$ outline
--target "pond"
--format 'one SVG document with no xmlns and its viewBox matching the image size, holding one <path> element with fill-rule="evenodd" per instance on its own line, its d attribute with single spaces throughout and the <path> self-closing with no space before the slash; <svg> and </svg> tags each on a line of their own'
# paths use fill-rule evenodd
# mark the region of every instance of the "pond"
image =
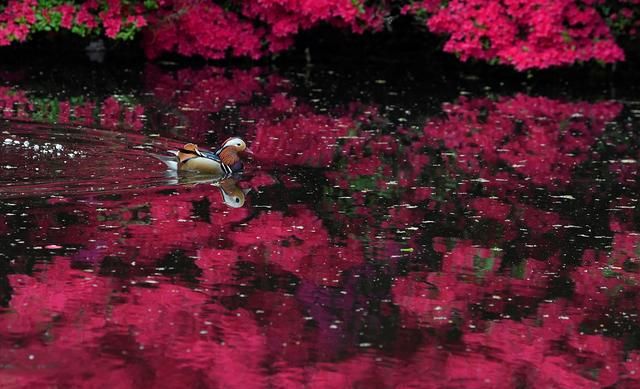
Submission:
<svg viewBox="0 0 640 389">
<path fill-rule="evenodd" d="M 638 198 L 640 94 L 598 87 L 595 91 L 561 85 L 545 92 L 525 84 L 507 85 L 472 76 L 447 80 L 399 72 L 366 73 L 327 66 L 226 68 L 211 66 L 191 68 L 149 64 L 129 69 L 5 69 L 0 72 L 0 381 L 1 387 L 440 388 L 631 388 L 640 386 L 640 216 Z M 229 136 L 242 136 L 255 154 L 244 158 L 244 172 L 222 181 L 172 171 L 158 158 L 190 142 L 214 151 Z"/>
</svg>

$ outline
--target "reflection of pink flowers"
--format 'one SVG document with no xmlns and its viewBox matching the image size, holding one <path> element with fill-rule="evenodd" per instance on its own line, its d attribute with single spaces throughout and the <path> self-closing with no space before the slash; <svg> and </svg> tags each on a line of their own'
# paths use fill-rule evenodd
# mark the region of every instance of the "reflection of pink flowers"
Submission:
<svg viewBox="0 0 640 389">
<path fill-rule="evenodd" d="M 481 300 L 485 294 L 493 290 L 495 294 L 503 285 L 491 285 L 497 281 L 495 274 L 500 265 L 500 256 L 487 248 L 477 247 L 468 241 L 457 241 L 454 248 L 448 251 L 443 238 L 434 238 L 434 248 L 436 252 L 445 252 L 442 261 L 442 268 L 440 273 L 412 273 L 409 277 L 398 279 L 392 289 L 396 303 L 409 313 L 415 315 L 418 322 L 425 322 L 434 325 L 446 325 L 453 315 L 466 314 L 469 302 Z M 494 305 L 499 305 L 500 301 L 496 301 Z"/>
<path fill-rule="evenodd" d="M 620 182 L 635 183 L 638 179 L 640 175 L 640 170 L 637 163 L 630 163 L 614 162 L 609 165 L 609 170 L 614 173 L 619 177 Z M 636 159 L 636 160 L 640 160 L 640 153 Z"/>
<path fill-rule="evenodd" d="M 135 129 L 140 130 L 144 125 L 142 118 L 145 109 L 140 105 L 136 105 L 132 107 L 128 107 L 124 104 L 121 103 L 113 97 L 108 97 L 103 103 L 101 109 L 101 116 L 100 125 L 105 128 L 113 129 L 117 129 L 122 126 L 128 129 Z"/>
<path fill-rule="evenodd" d="M 118 101 L 114 97 L 110 97 L 104 101 L 103 105 L 103 109 L 101 121 L 101 126 L 105 128 L 117 128 L 120 121 L 120 107 Z"/>
<path fill-rule="evenodd" d="M 512 98 L 502 98 L 495 102 L 487 99 L 473 99 L 461 98 L 458 104 L 445 104 L 444 109 L 448 119 L 427 122 L 424 133 L 432 146 L 442 145 L 457 152 L 456 164 L 463 170 L 479 174 L 481 178 L 488 180 L 487 186 L 506 189 L 513 180 L 503 171 L 506 169 L 530 178 L 533 184 L 544 185 L 550 188 L 566 186 L 573 168 L 587 159 L 587 152 L 604 129 L 604 124 L 619 114 L 621 105 L 611 102 L 588 104 L 561 103 L 548 99 L 517 95 Z"/>
<path fill-rule="evenodd" d="M 6 220 L 5 216 L 1 216 L 0 214 L 0 234 L 3 235 L 7 234 L 9 230 L 9 227 Z"/>
<path fill-rule="evenodd" d="M 612 260 L 616 265 L 621 266 L 626 262 L 634 263 L 636 266 L 640 266 L 640 233 L 636 232 L 629 232 L 625 233 L 615 233 L 613 241 Z"/>
<path fill-rule="evenodd" d="M 196 264 L 203 272 L 201 279 L 207 286 L 231 284 L 233 280 L 232 275 L 232 268 L 236 263 L 238 253 L 232 250 L 205 248 L 198 251 L 198 257 Z"/>
<path fill-rule="evenodd" d="M 533 327 L 528 324 L 506 321 L 494 323 L 485 333 L 472 333 L 465 335 L 464 340 L 468 348 L 477 352 L 485 347 L 489 358 L 509 365 L 511 372 L 515 373 L 513 377 L 533 387 L 590 387 L 598 384 L 604 386 L 615 383 L 620 373 L 619 368 L 621 364 L 608 361 L 609 353 L 619 348 L 619 342 L 601 337 L 584 336 L 576 335 L 572 318 L 581 315 L 566 310 L 557 304 L 551 304 L 540 309 L 543 313 L 540 327 Z M 573 349 L 571 354 L 550 354 L 546 351 L 554 344 L 560 342 L 564 343 L 568 337 L 567 347 Z M 594 368 L 602 373 L 595 375 L 589 374 Z M 592 342 L 601 344 L 592 349 L 588 345 Z"/>
<path fill-rule="evenodd" d="M 141 130 L 144 126 L 144 106 L 137 104 L 132 106 L 120 102 L 113 96 L 108 97 L 96 108 L 96 103 L 90 101 L 78 104 L 74 104 L 67 100 L 48 100 L 45 107 L 33 105 L 25 93 L 12 90 L 8 88 L 0 88 L 0 110 L 2 116 L 9 118 L 19 118 L 35 120 L 42 120 L 43 116 L 57 124 L 69 124 L 74 123 L 86 125 L 96 125 L 95 112 L 98 108 L 99 124 L 102 128 L 113 129 L 121 128 Z M 57 113 L 56 117 L 45 116 L 45 109 L 50 109 Z"/>
<path fill-rule="evenodd" d="M 327 167 L 333 159 L 336 149 L 337 138 L 344 133 L 348 125 L 348 121 L 337 119 L 332 119 L 324 115 L 319 115 L 308 112 L 296 112 L 295 116 L 270 124 L 258 125 L 253 147 L 257 157 L 266 163 L 281 165 L 303 165 L 319 167 Z"/>
<path fill-rule="evenodd" d="M 425 279 L 411 279 L 420 276 L 420 274 L 412 274 L 410 278 L 402 278 L 396 281 L 392 290 L 395 303 L 405 310 L 417 316 L 417 320 L 435 324 L 439 323 L 444 324 L 448 321 L 453 311 L 465 311 L 467 303 L 464 297 L 467 293 L 472 293 L 475 289 L 472 284 L 457 284 L 452 278 L 445 275 L 427 278 L 424 274 Z"/>
<path fill-rule="evenodd" d="M 362 249 L 360 243 L 352 239 L 347 240 L 344 245 L 339 246 L 332 244 L 329 236 L 320 219 L 304 208 L 293 208 L 294 214 L 290 216 L 285 216 L 280 213 L 272 212 L 263 214 L 244 229 L 230 234 L 230 239 L 248 255 L 253 261 L 260 262 L 266 260 L 293 274 L 321 285 L 333 285 L 340 280 L 343 271 L 362 262 Z"/>
<path fill-rule="evenodd" d="M 11 303 L 14 310 L 13 314 L 0 316 L 3 322 L 3 328 L 14 334 L 26 334 L 37 331 L 42 322 L 54 320 L 56 316 L 61 315 L 70 310 L 77 314 L 81 314 L 76 309 L 87 304 L 104 293 L 107 281 L 96 276 L 84 277 L 81 270 L 72 270 L 68 260 L 59 257 L 55 259 L 51 265 L 44 267 L 45 274 L 52 278 L 48 279 L 35 278 L 24 275 L 17 275 L 11 276 L 11 284 L 18 290 L 13 297 Z M 61 340 L 75 342 L 71 337 Z M 87 324 L 91 322 L 98 318 L 89 318 Z"/>
<path fill-rule="evenodd" d="M 212 114 L 222 112 L 226 109 L 250 103 L 256 93 L 260 92 L 264 89 L 257 78 L 261 73 L 259 68 L 229 70 L 224 68 L 212 67 L 197 70 L 191 69 L 182 69 L 172 73 L 168 73 L 155 66 L 149 65 L 145 71 L 145 84 L 152 94 L 162 105 L 177 108 L 168 112 L 163 112 L 162 127 L 155 129 L 173 131 L 175 126 L 182 126 L 187 128 L 179 134 L 186 140 L 202 144 L 207 132 L 217 129 L 220 133 L 224 134 L 223 123 L 217 123 L 211 120 Z M 220 143 L 226 138 L 221 136 Z"/>
<path fill-rule="evenodd" d="M 8 118 L 14 117 L 14 115 L 18 118 L 25 117 L 24 113 L 25 109 L 28 109 L 31 104 L 25 92 L 19 90 L 15 91 L 8 87 L 4 87 L 0 86 L 0 113 L 3 117 Z"/>
<path fill-rule="evenodd" d="M 499 257 L 489 249 L 475 246 L 470 242 L 466 241 L 458 241 L 454 249 L 444 255 L 443 262 L 443 271 L 459 273 L 478 271 L 482 273 L 495 271 L 499 266 Z"/>
<path fill-rule="evenodd" d="M 544 233 L 553 230 L 556 226 L 560 224 L 560 217 L 557 213 L 553 212 L 540 210 L 533 207 L 521 205 L 521 214 L 520 216 L 523 223 L 532 230 L 538 233 Z"/>
<path fill-rule="evenodd" d="M 209 185 L 169 186 L 76 201 L 74 197 L 54 198 L 24 211 L 31 228 L 22 229 L 21 216 L 0 214 L 0 232 L 38 248 L 1 263 L 11 267 L 9 276 L 0 276 L 0 287 L 11 286 L 9 308 L 0 314 L 0 335 L 13 345 L 0 358 L 0 364 L 16 366 L 2 372 L 2 380 L 24 386 L 99 386 L 108 381 L 120 386 L 287 387 L 558 387 L 637 387 L 638 351 L 624 349 L 638 322 L 637 246 L 635 198 L 627 194 L 612 200 L 606 241 L 572 245 L 563 244 L 576 233 L 566 228 L 573 219 L 563 208 L 538 200 L 537 187 L 566 191 L 574 181 L 572 168 L 593 158 L 590 148 L 601 133 L 602 122 L 612 119 L 620 107 L 615 104 L 568 103 L 522 96 L 492 100 L 472 99 L 445 106 L 447 118 L 431 119 L 423 134 L 408 142 L 394 142 L 378 124 L 386 122 L 379 112 L 353 104 L 340 114 L 320 113 L 291 93 L 289 83 L 276 76 L 263 77 L 259 69 L 225 71 L 215 68 L 164 73 L 148 67 L 148 97 L 158 106 L 179 108 L 167 114 L 186 130 L 171 129 L 173 135 L 199 139 L 241 117 L 238 131 L 258 153 L 240 186 L 255 188 L 260 205 L 233 210 L 221 203 L 219 188 Z M 95 124 L 96 116 L 106 128 L 137 127 L 144 108 L 115 95 L 104 100 L 77 102 L 53 100 L 46 105 L 58 108 L 57 122 Z M 38 106 L 25 91 L 0 87 L 0 106 L 7 117 L 30 117 Z M 304 197 L 311 174 L 319 179 L 319 199 Z M 118 130 L 126 144 L 141 144 L 144 136 Z M 442 161 L 426 153 L 429 146 L 445 146 Z M 137 159 L 135 166 L 164 169 L 158 161 Z M 18 274 L 35 253 L 37 260 L 31 275 Z M 275 166 L 300 165 L 302 169 L 270 170 L 269 157 Z M 148 177 L 148 171 L 130 171 L 131 181 Z M 107 152 L 99 163 L 123 165 Z M 286 191 L 284 200 L 268 201 Z M 307 204 L 287 203 L 302 198 Z"/>
<path fill-rule="evenodd" d="M 471 201 L 470 207 L 473 209 L 485 218 L 494 219 L 500 221 L 504 221 L 510 213 L 511 209 L 509 205 L 502 203 L 497 200 L 486 198 L 476 198 Z"/>
</svg>

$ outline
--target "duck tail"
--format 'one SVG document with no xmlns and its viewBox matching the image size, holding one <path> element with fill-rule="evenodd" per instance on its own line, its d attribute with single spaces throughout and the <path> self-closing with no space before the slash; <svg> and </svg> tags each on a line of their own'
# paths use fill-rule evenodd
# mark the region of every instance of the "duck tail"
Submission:
<svg viewBox="0 0 640 389">
<path fill-rule="evenodd" d="M 169 169 L 173 170 L 177 170 L 178 166 L 178 161 L 177 157 L 178 151 L 172 151 L 174 150 L 168 152 L 172 153 L 172 155 L 163 155 L 152 153 L 150 153 L 151 155 L 164 163 Z"/>
</svg>

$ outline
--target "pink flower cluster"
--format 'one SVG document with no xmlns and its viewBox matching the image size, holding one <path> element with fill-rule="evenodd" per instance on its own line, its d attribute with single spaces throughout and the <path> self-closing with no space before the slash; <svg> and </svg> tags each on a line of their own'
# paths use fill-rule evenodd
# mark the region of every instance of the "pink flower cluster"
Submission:
<svg viewBox="0 0 640 389">
<path fill-rule="evenodd" d="M 242 2 L 242 14 L 266 23 L 266 37 L 273 53 L 288 48 L 293 42 L 293 37 L 301 30 L 309 29 L 324 21 L 340 27 L 348 27 L 355 32 L 362 32 L 366 29 L 379 30 L 383 24 L 383 16 L 388 11 L 381 7 L 377 8 L 364 5 L 365 1 L 351 0 L 304 0 L 300 1 L 284 0 L 267 0 L 259 1 Z"/>
<path fill-rule="evenodd" d="M 36 19 L 35 7 L 38 1 L 34 0 L 27 0 L 23 1 L 17 0 L 10 0 L 2 10 L 0 7 L 0 46 L 8 45 L 12 40 L 24 41 L 29 33 L 29 25 L 35 23 Z"/>
<path fill-rule="evenodd" d="M 106 36 L 113 39 L 118 38 L 132 38 L 135 31 L 147 24 L 143 14 L 146 8 L 141 4 L 134 4 L 120 0 L 107 0 L 103 1 L 91 0 L 79 4 L 69 1 L 54 5 L 42 4 L 35 0 L 9 0 L 4 9 L 0 7 L 0 46 L 8 45 L 14 41 L 24 42 L 30 34 L 43 31 L 57 31 L 65 29 L 84 36 L 103 31 Z"/>
<path fill-rule="evenodd" d="M 631 37 L 637 37 L 638 31 L 640 27 L 640 9 L 638 8 L 640 5 L 640 0 L 619 0 L 611 5 L 606 2 L 600 1 L 607 14 L 607 22 L 614 33 L 621 35 L 628 35 Z"/>
<path fill-rule="evenodd" d="M 141 4 L 134 7 L 125 7 L 121 0 L 106 0 L 106 9 L 103 9 L 99 14 L 99 18 L 102 22 L 105 31 L 105 35 L 110 38 L 116 38 L 121 30 L 127 27 L 134 28 L 139 28 L 145 26 L 147 23 L 145 19 L 142 15 L 144 8 Z"/>
<path fill-rule="evenodd" d="M 224 58 L 229 51 L 233 56 L 246 56 L 256 59 L 261 55 L 261 30 L 254 27 L 250 21 L 240 19 L 237 14 L 225 10 L 219 5 L 207 1 L 168 0 L 163 2 L 159 11 L 149 17 L 151 28 L 145 32 L 144 46 L 147 57 L 154 58 L 164 52 L 175 52 L 182 55 L 191 56 L 198 55 L 208 58 L 217 59 Z"/>
<path fill-rule="evenodd" d="M 597 10 L 596 5 L 602 2 L 595 0 L 584 1 L 570 0 L 509 0 L 501 2 L 486 0 L 452 0 L 445 6 L 439 6 L 440 2 L 424 1 L 419 8 L 411 7 L 405 8 L 405 12 L 416 12 L 416 9 L 424 10 L 433 15 L 426 22 L 432 32 L 450 36 L 443 50 L 458 54 L 462 60 L 473 58 L 507 64 L 521 70 L 571 64 L 582 61 L 595 60 L 606 62 L 616 62 L 624 59 L 624 53 L 614 40 L 611 32 L 605 20 Z"/>
<path fill-rule="evenodd" d="M 189 56 L 197 55 L 218 60 L 230 54 L 237 57 L 244 56 L 256 59 L 268 53 L 276 53 L 292 46 L 294 36 L 301 30 L 308 29 L 324 21 L 340 26 L 348 26 L 353 31 L 360 32 L 365 29 L 379 29 L 382 25 L 382 11 L 375 8 L 365 7 L 351 0 L 294 1 L 284 0 L 272 0 L 241 2 L 234 2 L 238 9 L 236 13 L 214 3 L 206 1 L 167 0 L 162 2 L 160 10 L 149 17 L 151 28 L 145 33 L 145 51 L 149 57 L 154 58 L 164 52 L 174 52 Z"/>
</svg>

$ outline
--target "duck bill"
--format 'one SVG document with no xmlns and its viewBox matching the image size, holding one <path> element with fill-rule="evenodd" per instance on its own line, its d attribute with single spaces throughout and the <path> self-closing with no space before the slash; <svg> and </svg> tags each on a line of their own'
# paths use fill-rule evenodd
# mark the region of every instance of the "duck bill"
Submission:
<svg viewBox="0 0 640 389">
<path fill-rule="evenodd" d="M 246 153 L 253 156 L 254 155 L 256 154 L 251 149 L 247 147 L 246 149 L 245 147 L 244 153 Z"/>
</svg>

